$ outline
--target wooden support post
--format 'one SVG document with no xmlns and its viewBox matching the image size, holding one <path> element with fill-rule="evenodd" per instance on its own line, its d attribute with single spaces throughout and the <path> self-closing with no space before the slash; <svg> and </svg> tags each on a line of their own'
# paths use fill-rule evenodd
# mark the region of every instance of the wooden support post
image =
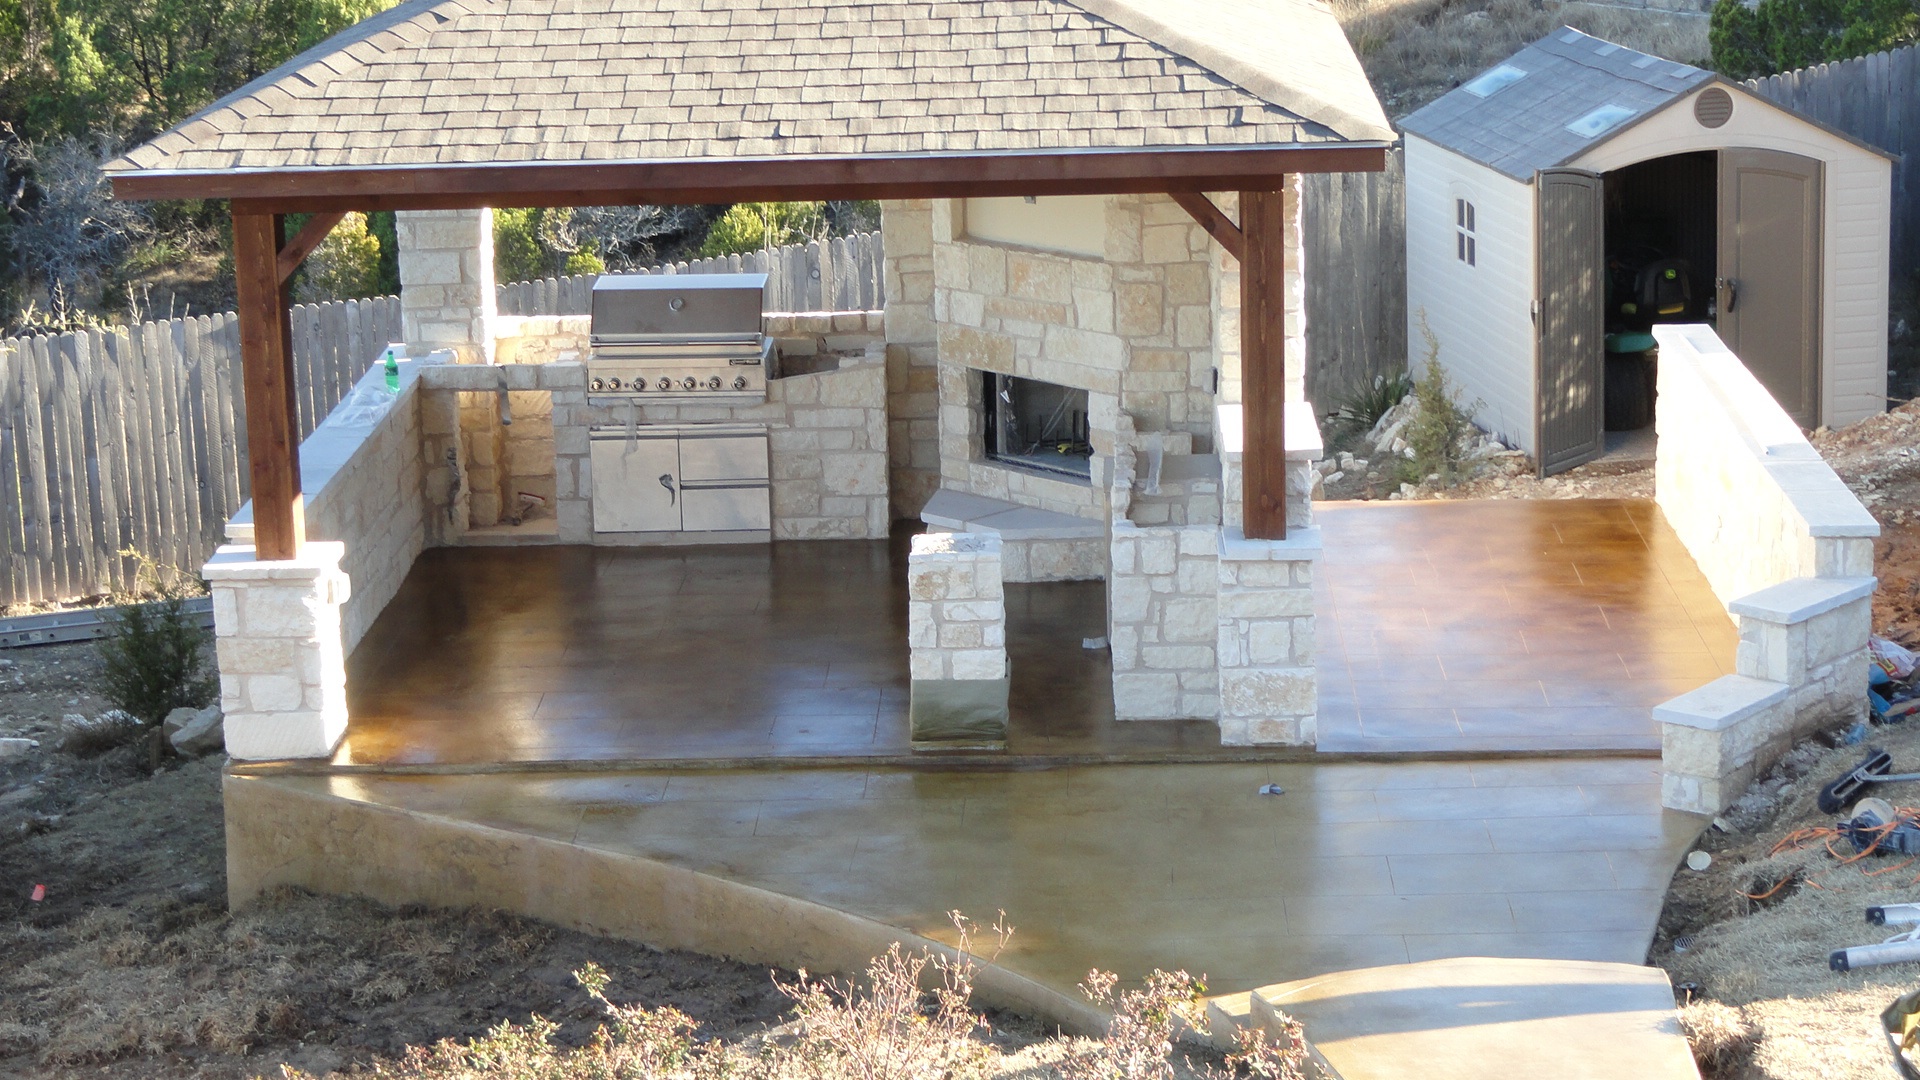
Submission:
<svg viewBox="0 0 1920 1080">
<path fill-rule="evenodd" d="M 276 260 L 278 277 L 283 283 L 289 280 L 307 256 L 311 254 L 326 238 L 345 216 L 344 212 L 335 211 L 312 215 L 298 234 L 279 249 Z"/>
<path fill-rule="evenodd" d="M 236 212 L 232 215 L 237 303 L 240 332 L 256 554 L 259 560 L 286 560 L 298 557 L 305 538 L 298 454 L 298 425 L 292 356 L 288 289 L 277 264 L 284 240 L 284 218 L 274 214 Z"/>
<path fill-rule="evenodd" d="M 1243 430 L 1242 480 L 1245 536 L 1255 539 L 1284 539 L 1286 535 L 1286 493 L 1287 471 L 1284 424 L 1286 388 L 1285 277 L 1285 195 L 1280 191 L 1242 191 L 1239 197 L 1244 252 L 1241 262 L 1241 351 Z"/>
</svg>

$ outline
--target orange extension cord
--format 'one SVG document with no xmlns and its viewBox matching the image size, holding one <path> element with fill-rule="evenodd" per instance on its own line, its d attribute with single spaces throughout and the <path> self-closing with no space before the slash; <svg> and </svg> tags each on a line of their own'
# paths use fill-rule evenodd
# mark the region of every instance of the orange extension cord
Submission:
<svg viewBox="0 0 1920 1080">
<path fill-rule="evenodd" d="M 1856 863 L 1874 854 L 1887 837 L 1902 823 L 1920 818 L 1920 808 L 1895 807 L 1895 820 L 1869 830 L 1873 837 L 1872 842 L 1856 853 L 1845 855 L 1834 849 L 1833 841 L 1842 835 L 1838 827 L 1812 827 L 1796 830 L 1779 840 L 1769 852 L 1769 858 L 1783 851 L 1800 849 L 1816 841 L 1821 842 L 1831 856 L 1838 860 L 1834 869 Z M 1763 893 L 1755 894 L 1740 891 L 1740 895 L 1752 901 L 1763 901 L 1772 897 L 1795 880 L 1795 875 L 1789 874 Z M 1910 858 L 1901 863 L 1861 873 L 1867 877 L 1875 877 L 1905 868 L 1917 861 Z M 1823 888 L 1817 879 L 1827 872 L 1804 879 L 1804 884 L 1812 888 Z M 1920 873 L 1899 886 L 1904 887 L 1920 882 Z"/>
</svg>

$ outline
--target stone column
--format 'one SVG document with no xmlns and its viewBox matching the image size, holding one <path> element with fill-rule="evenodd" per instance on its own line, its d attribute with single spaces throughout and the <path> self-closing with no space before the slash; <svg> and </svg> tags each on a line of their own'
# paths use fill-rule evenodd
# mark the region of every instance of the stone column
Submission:
<svg viewBox="0 0 1920 1080">
<path fill-rule="evenodd" d="M 882 202 L 882 224 L 886 302 L 884 318 L 887 358 L 891 514 L 896 519 L 914 519 L 939 484 L 938 409 L 936 377 L 937 338 L 933 314 L 934 273 L 933 260 L 935 202 L 918 200 Z M 948 203 L 937 204 L 950 217 Z"/>
<path fill-rule="evenodd" d="M 337 541 L 309 541 L 294 560 L 258 562 L 251 546 L 223 545 L 202 571 L 212 590 L 225 739 L 228 753 L 238 761 L 329 757 L 346 731 L 347 719 L 341 609 L 349 595 L 349 580 L 339 567 L 346 547 Z"/>
<path fill-rule="evenodd" d="M 988 535 L 935 533 L 913 537 L 909 563 L 910 718 L 915 749 L 1004 748 L 1007 731 L 1009 672 L 1005 640 L 1005 612 L 1000 539 Z"/>
<path fill-rule="evenodd" d="M 1319 529 L 1311 527 L 1289 532 L 1287 540 L 1248 540 L 1237 526 L 1222 529 L 1219 558 L 1218 637 L 1221 742 L 1225 745 L 1315 745 L 1317 740 L 1317 688 L 1312 568 L 1322 549 Z"/>
<path fill-rule="evenodd" d="M 493 264 L 492 210 L 400 211 L 396 215 L 403 332 L 411 356 L 446 347 L 455 350 L 461 363 L 491 363 L 493 359 L 496 298 Z"/>
</svg>

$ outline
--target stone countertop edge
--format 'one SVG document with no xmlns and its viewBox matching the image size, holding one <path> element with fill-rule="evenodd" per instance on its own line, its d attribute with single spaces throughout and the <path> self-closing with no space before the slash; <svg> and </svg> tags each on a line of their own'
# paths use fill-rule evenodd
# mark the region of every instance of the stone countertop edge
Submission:
<svg viewBox="0 0 1920 1080">
<path fill-rule="evenodd" d="M 1224 526 L 1220 532 L 1219 555 L 1221 559 L 1231 561 L 1316 561 L 1323 552 L 1323 538 L 1319 527 L 1290 528 L 1285 540 L 1259 540 L 1247 538 L 1241 526 Z"/>
<path fill-rule="evenodd" d="M 1291 461 L 1316 461 L 1324 457 L 1324 445 L 1312 403 L 1304 401 L 1288 401 L 1285 406 L 1286 460 Z M 1244 442 L 1243 408 L 1240 402 L 1222 402 L 1216 403 L 1216 451 L 1224 461 L 1238 461 L 1242 458 Z"/>
</svg>

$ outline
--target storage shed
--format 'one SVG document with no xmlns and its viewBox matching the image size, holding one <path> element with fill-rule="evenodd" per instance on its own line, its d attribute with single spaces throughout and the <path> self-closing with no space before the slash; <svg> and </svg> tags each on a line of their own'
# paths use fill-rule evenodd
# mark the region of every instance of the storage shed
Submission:
<svg viewBox="0 0 1920 1080">
<path fill-rule="evenodd" d="M 1891 160 L 1888 155 L 1777 106 L 1710 72 L 1632 50 L 1564 27 L 1405 118 L 1409 339 L 1419 363 L 1425 325 L 1483 426 L 1536 456 L 1547 475 L 1600 456 L 1607 434 L 1652 424 L 1652 322 L 1709 322 L 1795 419 L 1807 427 L 1848 423 L 1885 409 Z"/>
</svg>

